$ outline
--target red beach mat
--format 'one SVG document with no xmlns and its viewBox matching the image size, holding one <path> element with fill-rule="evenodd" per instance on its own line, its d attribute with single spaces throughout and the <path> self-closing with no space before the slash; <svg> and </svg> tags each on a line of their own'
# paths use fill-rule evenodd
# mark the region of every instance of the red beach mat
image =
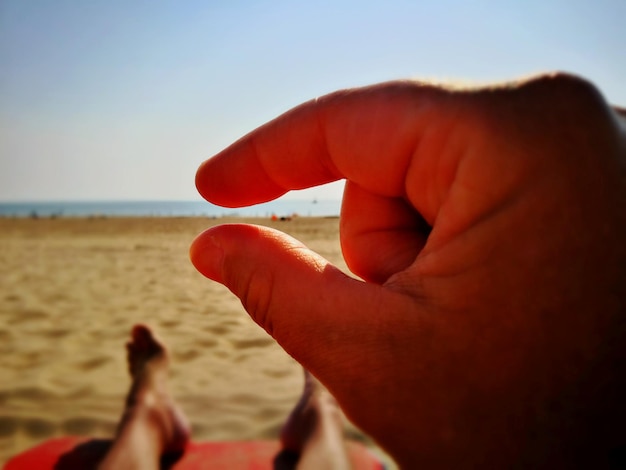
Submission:
<svg viewBox="0 0 626 470">
<path fill-rule="evenodd" d="M 161 468 L 170 468 L 176 470 L 198 470 L 202 469 L 227 470 L 263 470 L 275 468 L 274 461 L 279 459 L 287 468 L 295 462 L 297 457 L 286 452 L 280 453 L 280 443 L 276 440 L 190 442 L 182 454 L 163 457 Z M 72 436 L 50 439 L 11 458 L 4 466 L 4 470 L 53 470 L 90 469 L 95 468 L 108 450 L 113 441 Z M 381 470 L 385 467 L 381 462 L 367 447 L 355 442 L 348 442 L 348 449 L 354 468 L 361 470 Z"/>
</svg>

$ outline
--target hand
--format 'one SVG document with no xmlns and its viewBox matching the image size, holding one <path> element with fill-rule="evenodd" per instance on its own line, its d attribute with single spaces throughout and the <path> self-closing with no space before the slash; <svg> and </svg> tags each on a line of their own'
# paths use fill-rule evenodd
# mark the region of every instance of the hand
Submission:
<svg viewBox="0 0 626 470">
<path fill-rule="evenodd" d="M 616 110 L 611 109 L 592 85 L 576 77 L 558 74 L 488 88 L 456 90 L 414 82 L 395 82 L 335 93 L 301 105 L 255 131 L 204 163 L 197 173 L 197 188 L 209 202 L 233 208 L 271 200 L 288 191 L 346 178 L 340 226 L 342 252 L 350 269 L 365 281 L 353 280 L 292 238 L 268 228 L 246 225 L 220 225 L 200 235 L 191 248 L 191 259 L 201 273 L 225 285 L 239 297 L 251 317 L 329 388 L 351 420 L 371 435 L 404 467 L 496 467 L 580 464 L 588 452 L 594 463 L 603 463 L 612 447 L 626 442 L 624 429 L 626 276 L 626 188 L 624 180 L 626 138 Z"/>
</svg>

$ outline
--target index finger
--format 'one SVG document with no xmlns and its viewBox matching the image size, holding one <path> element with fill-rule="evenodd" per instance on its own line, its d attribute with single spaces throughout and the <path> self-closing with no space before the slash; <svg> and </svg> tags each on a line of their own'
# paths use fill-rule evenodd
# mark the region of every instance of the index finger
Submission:
<svg viewBox="0 0 626 470">
<path fill-rule="evenodd" d="M 201 195 L 212 203 L 228 207 L 239 207 L 268 201 L 277 198 L 289 190 L 306 188 L 345 178 L 352 181 L 367 191 L 386 197 L 404 197 L 407 170 L 423 129 L 437 122 L 433 99 L 442 94 L 442 90 L 410 82 L 390 82 L 374 86 L 337 92 L 302 104 L 252 132 L 202 164 L 197 173 L 196 185 Z"/>
</svg>

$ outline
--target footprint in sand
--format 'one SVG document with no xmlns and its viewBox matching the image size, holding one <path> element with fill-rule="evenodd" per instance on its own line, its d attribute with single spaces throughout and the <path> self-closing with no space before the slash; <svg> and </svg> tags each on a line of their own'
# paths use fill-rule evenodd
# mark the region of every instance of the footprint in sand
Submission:
<svg viewBox="0 0 626 470">
<path fill-rule="evenodd" d="M 274 369 L 276 370 L 269 369 L 265 369 L 261 371 L 265 376 L 273 379 L 277 379 L 281 378 L 286 377 L 292 374 L 292 370 L 288 369 Z"/>
<path fill-rule="evenodd" d="M 41 332 L 41 333 L 44 337 L 52 339 L 62 338 L 71 334 L 73 330 L 67 329 L 62 329 L 60 328 L 58 329 L 45 330 Z"/>
<path fill-rule="evenodd" d="M 189 349 L 185 350 L 173 351 L 174 360 L 177 362 L 187 362 L 192 360 L 200 356 L 202 354 L 198 350 L 194 349 Z"/>
<path fill-rule="evenodd" d="M 0 437 L 6 437 L 13 436 L 16 432 L 18 428 L 18 423 L 16 418 L 8 416 L 0 416 Z"/>
<path fill-rule="evenodd" d="M 91 370 L 95 369 L 111 361 L 111 358 L 104 356 L 97 357 L 91 358 L 77 364 L 77 368 L 84 371 Z"/>
<path fill-rule="evenodd" d="M 21 425 L 28 436 L 37 438 L 41 438 L 49 436 L 53 434 L 56 430 L 56 426 L 51 422 L 43 419 L 37 418 L 28 418 L 22 420 Z"/>
<path fill-rule="evenodd" d="M 42 310 L 34 309 L 25 309 L 16 311 L 14 317 L 7 323 L 14 325 L 18 325 L 26 322 L 46 319 L 50 317 L 49 314 Z"/>
<path fill-rule="evenodd" d="M 215 347 L 218 345 L 218 341 L 214 339 L 210 338 L 202 338 L 195 341 L 195 344 L 204 349 L 210 349 Z"/>
<path fill-rule="evenodd" d="M 217 326 L 213 326 L 204 328 L 204 330 L 208 332 L 209 333 L 220 336 L 224 335 L 230 332 L 232 330 L 226 326 L 220 325 L 215 325 Z"/>
<path fill-rule="evenodd" d="M 256 339 L 231 340 L 231 344 L 238 349 L 245 349 L 263 347 L 268 346 L 274 344 L 274 340 L 271 338 L 254 338 Z"/>
<path fill-rule="evenodd" d="M 159 322 L 159 326 L 166 329 L 170 328 L 174 328 L 180 325 L 182 321 L 178 320 L 175 320 L 169 319 L 167 320 L 162 320 Z"/>
<path fill-rule="evenodd" d="M 94 434 L 94 432 L 98 427 L 98 422 L 91 418 L 87 418 L 84 417 L 80 418 L 75 418 L 69 419 L 63 422 L 61 426 L 65 434 L 72 435 L 89 435 Z"/>
</svg>

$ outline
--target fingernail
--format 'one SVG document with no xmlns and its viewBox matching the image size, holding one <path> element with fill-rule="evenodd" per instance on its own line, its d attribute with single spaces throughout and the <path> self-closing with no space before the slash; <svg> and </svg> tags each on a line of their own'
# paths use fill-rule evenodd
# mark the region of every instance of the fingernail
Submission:
<svg viewBox="0 0 626 470">
<path fill-rule="evenodd" d="M 222 282 L 222 277 L 224 255 L 224 251 L 216 237 L 208 230 L 197 237 L 193 242 L 190 249 L 190 258 L 192 263 L 199 272 L 205 276 L 217 282 Z"/>
</svg>

